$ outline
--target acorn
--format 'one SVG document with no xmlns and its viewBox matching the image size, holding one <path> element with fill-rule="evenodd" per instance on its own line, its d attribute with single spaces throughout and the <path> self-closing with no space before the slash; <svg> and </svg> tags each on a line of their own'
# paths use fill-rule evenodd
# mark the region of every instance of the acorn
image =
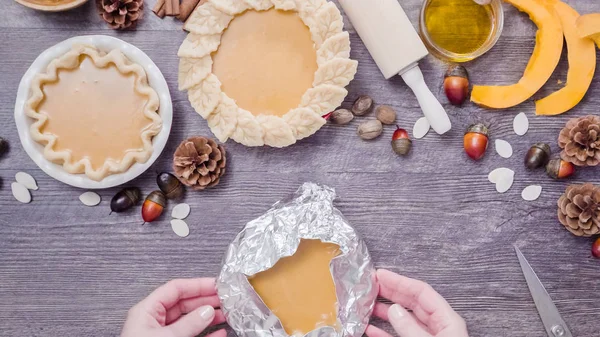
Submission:
<svg viewBox="0 0 600 337">
<path fill-rule="evenodd" d="M 481 124 L 474 124 L 469 127 L 465 133 L 464 138 L 464 149 L 467 155 L 474 160 L 478 160 L 483 157 L 488 146 L 488 129 L 485 125 Z"/>
<path fill-rule="evenodd" d="M 454 105 L 458 106 L 462 105 L 464 101 L 468 98 L 469 94 L 469 81 L 468 74 L 465 68 L 462 65 L 454 64 L 449 67 L 446 73 L 444 79 L 444 84 L 443 84 L 445 93 L 450 103 Z"/>
<path fill-rule="evenodd" d="M 166 206 L 166 197 L 162 192 L 157 190 L 150 193 L 146 198 L 143 204 L 142 209 L 142 216 L 144 223 L 151 222 L 157 219 L 161 215 L 163 211 Z"/>
<path fill-rule="evenodd" d="M 600 237 L 596 239 L 592 246 L 592 255 L 596 258 L 600 259 Z"/>
<path fill-rule="evenodd" d="M 6 151 L 7 153 L 8 147 L 8 143 L 4 138 L 0 137 L 0 157 L 2 157 L 3 156 Z"/>
<path fill-rule="evenodd" d="M 121 190 L 113 197 L 110 204 L 111 212 L 121 213 L 127 210 L 136 205 L 139 201 L 141 197 L 141 193 L 139 188 L 135 187 L 129 187 Z"/>
<path fill-rule="evenodd" d="M 529 169 L 536 169 L 545 166 L 548 162 L 550 158 L 551 152 L 550 145 L 543 143 L 536 143 L 529 149 L 525 157 L 524 162 L 525 166 Z"/>
<path fill-rule="evenodd" d="M 549 176 L 555 179 L 562 179 L 572 176 L 575 171 L 575 167 L 572 163 L 565 161 L 561 159 L 554 159 L 549 161 L 546 167 L 546 171 Z"/>
<path fill-rule="evenodd" d="M 395 153 L 402 156 L 407 155 L 410 151 L 412 146 L 412 142 L 409 138 L 407 130 L 401 128 L 397 125 L 397 130 L 394 131 L 392 138 L 391 145 Z"/>
<path fill-rule="evenodd" d="M 184 191 L 184 187 L 182 183 L 172 174 L 167 172 L 163 172 L 158 175 L 156 179 L 159 189 L 163 192 L 167 199 L 179 199 L 183 195 Z"/>
</svg>

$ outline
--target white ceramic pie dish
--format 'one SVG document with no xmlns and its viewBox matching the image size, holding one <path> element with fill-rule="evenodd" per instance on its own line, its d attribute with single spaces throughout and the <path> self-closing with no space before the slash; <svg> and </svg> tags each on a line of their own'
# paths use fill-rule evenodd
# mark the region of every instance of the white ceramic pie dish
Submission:
<svg viewBox="0 0 600 337">
<path fill-rule="evenodd" d="M 75 0 L 64 3 L 53 5 L 49 5 L 37 4 L 24 0 L 14 0 L 18 3 L 24 6 L 41 11 L 54 12 L 70 10 L 80 6 L 87 2 L 89 0 Z"/>
<path fill-rule="evenodd" d="M 58 180 L 71 186 L 88 189 L 100 189 L 114 187 L 125 183 L 144 173 L 155 161 L 164 149 L 170 133 L 172 123 L 173 111 L 171 97 L 166 80 L 157 66 L 145 53 L 136 47 L 117 38 L 101 35 L 90 35 L 70 38 L 51 47 L 40 54 L 25 73 L 19 85 L 15 106 L 15 120 L 21 143 L 29 156 L 45 173 Z M 45 71 L 50 62 L 69 51 L 73 44 L 85 44 L 92 45 L 101 50 L 108 51 L 114 49 L 119 49 L 132 61 L 142 66 L 147 73 L 149 84 L 158 94 L 160 101 L 159 113 L 162 119 L 162 127 L 160 131 L 153 139 L 153 152 L 149 160 L 144 163 L 135 163 L 126 172 L 110 175 L 100 181 L 95 181 L 89 178 L 84 174 L 72 174 L 65 171 L 61 165 L 51 162 L 44 157 L 42 145 L 33 140 L 30 133 L 30 127 L 34 120 L 26 115 L 24 109 L 29 93 L 32 80 L 36 74 Z"/>
</svg>

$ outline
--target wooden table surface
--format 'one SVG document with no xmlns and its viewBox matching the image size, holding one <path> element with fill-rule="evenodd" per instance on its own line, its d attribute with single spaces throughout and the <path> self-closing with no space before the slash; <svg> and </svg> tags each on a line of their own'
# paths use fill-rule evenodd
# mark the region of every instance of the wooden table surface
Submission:
<svg viewBox="0 0 600 337">
<path fill-rule="evenodd" d="M 596 168 L 582 170 L 570 181 L 552 181 L 543 171 L 527 172 L 522 163 L 524 154 L 534 142 L 547 142 L 557 153 L 557 135 L 569 117 L 597 114 L 600 106 L 600 75 L 595 80 L 583 101 L 570 113 L 557 117 L 535 117 L 532 100 L 508 111 L 487 111 L 469 103 L 459 109 L 448 104 L 441 88 L 445 64 L 430 56 L 420 63 L 427 82 L 446 107 L 454 129 L 442 137 L 432 132 L 423 139 L 414 140 L 412 154 L 406 158 L 397 157 L 388 145 L 394 128 L 388 127 L 381 138 L 366 143 L 356 136 L 357 119 L 350 126 L 326 126 L 313 136 L 286 149 L 250 148 L 228 141 L 229 168 L 219 187 L 203 192 L 189 191 L 184 200 L 192 206 L 189 238 L 178 238 L 170 228 L 168 215 L 144 227 L 138 209 L 126 214 L 109 216 L 109 201 L 118 188 L 99 191 L 104 201 L 98 208 L 84 207 L 77 198 L 83 191 L 63 184 L 44 174 L 22 150 L 12 116 L 19 79 L 39 53 L 60 41 L 81 34 L 105 34 L 119 37 L 141 48 L 157 63 L 169 83 L 174 105 L 174 121 L 171 136 L 162 156 L 147 172 L 129 184 L 139 186 L 145 194 L 155 189 L 155 171 L 170 170 L 172 153 L 180 141 L 192 135 L 211 135 L 205 121 L 193 111 L 185 93 L 177 91 L 177 49 L 185 36 L 180 23 L 169 18 L 160 20 L 149 11 L 155 1 L 147 0 L 145 17 L 135 32 L 115 32 L 107 28 L 97 14 L 93 1 L 71 12 L 50 14 L 29 10 L 12 1 L 3 1 L 0 19 L 0 135 L 10 141 L 10 152 L 0 160 L 0 325 L 0 336 L 118 336 L 126 311 L 157 286 L 173 278 L 217 275 L 225 248 L 246 222 L 262 214 L 275 202 L 292 194 L 303 182 L 312 181 L 335 187 L 340 197 L 336 204 L 367 242 L 376 265 L 431 283 L 467 321 L 471 336 L 546 337 L 512 247 L 518 245 L 540 277 L 576 337 L 597 337 L 600 330 L 600 261 L 590 257 L 591 238 L 576 238 L 561 227 L 556 217 L 556 201 L 569 183 L 600 182 Z M 511 83 L 519 79 L 533 49 L 536 28 L 526 15 L 505 4 L 506 21 L 501 39 L 489 53 L 467 65 L 473 83 Z M 399 77 L 385 81 L 349 22 L 345 22 L 352 39 L 352 57 L 360 62 L 355 80 L 350 84 L 346 107 L 360 94 L 370 94 L 378 104 L 389 104 L 398 110 L 398 124 L 409 129 L 422 114 L 413 95 Z M 515 153 L 511 159 L 502 159 L 491 146 L 483 160 L 473 163 L 462 151 L 462 136 L 466 127 L 475 121 L 490 124 L 491 140 L 502 138 L 512 143 Z M 41 188 L 33 193 L 33 202 L 25 206 L 14 200 L 9 189 L 15 173 L 22 170 L 33 174 Z M 515 184 L 506 194 L 498 194 L 486 178 L 490 170 L 503 166 L 516 170 Z M 558 79 L 565 79 L 567 66 L 565 54 L 552 79 L 536 97 L 543 96 L 559 88 Z M 529 116 L 531 130 L 524 136 L 514 135 L 512 119 L 521 110 Z M 519 193 L 530 184 L 542 184 L 544 191 L 536 202 L 524 202 Z M 600 12 L 600 2 L 593 0 L 570 0 L 579 13 Z M 403 5 L 415 27 L 421 0 L 402 0 Z"/>
</svg>

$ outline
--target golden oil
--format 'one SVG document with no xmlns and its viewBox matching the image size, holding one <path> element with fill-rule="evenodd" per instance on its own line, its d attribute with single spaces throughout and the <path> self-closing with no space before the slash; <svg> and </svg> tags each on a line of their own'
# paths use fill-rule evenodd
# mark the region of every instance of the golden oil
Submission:
<svg viewBox="0 0 600 337">
<path fill-rule="evenodd" d="M 445 56 L 452 55 L 450 58 L 454 61 L 465 61 L 474 58 L 469 56 L 481 49 L 489 42 L 495 32 L 495 14 L 492 5 L 480 6 L 473 0 L 426 0 L 422 15 L 422 25 L 421 30 L 426 29 L 426 43 L 432 44 Z"/>
</svg>

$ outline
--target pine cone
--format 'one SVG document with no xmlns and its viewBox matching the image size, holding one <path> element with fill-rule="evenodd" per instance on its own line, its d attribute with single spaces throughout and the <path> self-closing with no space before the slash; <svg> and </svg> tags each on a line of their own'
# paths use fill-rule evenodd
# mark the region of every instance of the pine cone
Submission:
<svg viewBox="0 0 600 337">
<path fill-rule="evenodd" d="M 144 0 L 96 0 L 97 7 L 101 17 L 106 21 L 111 28 L 116 29 L 134 29 L 137 25 L 138 20 L 142 17 Z"/>
<path fill-rule="evenodd" d="M 565 192 L 558 200 L 558 216 L 559 220 L 565 227 L 568 230 L 575 235 L 588 237 L 600 233 L 600 189 L 589 182 L 582 185 L 572 185 L 568 186 Z"/>
<path fill-rule="evenodd" d="M 173 166 L 175 174 L 180 180 L 184 184 L 191 187 L 196 190 L 204 190 L 205 188 L 212 187 L 218 184 L 221 176 L 225 173 L 226 159 L 226 152 L 223 146 L 217 144 L 214 140 L 203 137 L 193 137 L 184 141 L 179 145 L 174 154 L 174 161 Z"/>
<path fill-rule="evenodd" d="M 597 166 L 600 162 L 600 117 L 590 115 L 585 117 L 571 119 L 561 131 L 559 135 L 558 142 L 559 146 L 564 150 L 561 153 L 561 158 L 578 166 Z"/>
</svg>

